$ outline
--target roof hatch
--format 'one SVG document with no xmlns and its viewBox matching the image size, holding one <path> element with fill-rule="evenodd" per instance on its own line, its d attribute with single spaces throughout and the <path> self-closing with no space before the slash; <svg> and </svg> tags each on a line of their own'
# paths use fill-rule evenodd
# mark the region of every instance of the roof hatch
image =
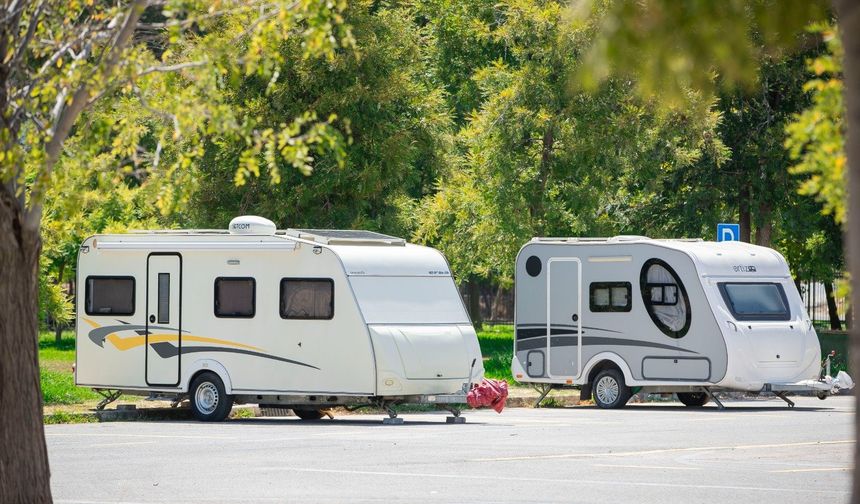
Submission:
<svg viewBox="0 0 860 504">
<path fill-rule="evenodd" d="M 332 245 L 362 245 L 405 246 L 406 243 L 404 239 L 370 231 L 358 230 L 331 230 L 309 229 L 288 229 L 285 233 L 286 235 L 323 244 Z"/>
</svg>

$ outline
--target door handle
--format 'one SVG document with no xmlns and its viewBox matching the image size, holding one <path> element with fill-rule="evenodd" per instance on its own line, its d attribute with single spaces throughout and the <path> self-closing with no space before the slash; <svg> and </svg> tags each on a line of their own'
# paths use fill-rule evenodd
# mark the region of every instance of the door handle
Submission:
<svg viewBox="0 0 860 504">
<path fill-rule="evenodd" d="M 572 315 L 572 320 L 575 322 L 577 322 L 579 318 L 577 313 Z"/>
<path fill-rule="evenodd" d="M 149 322 L 151 323 L 155 323 L 156 319 L 155 315 L 150 315 L 149 318 Z"/>
</svg>

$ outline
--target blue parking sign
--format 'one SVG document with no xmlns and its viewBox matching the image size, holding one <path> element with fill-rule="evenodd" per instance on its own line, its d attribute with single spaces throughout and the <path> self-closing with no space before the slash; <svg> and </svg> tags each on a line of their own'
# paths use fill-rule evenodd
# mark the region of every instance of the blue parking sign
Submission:
<svg viewBox="0 0 860 504">
<path fill-rule="evenodd" d="M 717 226 L 717 242 L 728 241 L 740 241 L 740 228 L 739 224 L 723 223 L 719 223 Z"/>
</svg>

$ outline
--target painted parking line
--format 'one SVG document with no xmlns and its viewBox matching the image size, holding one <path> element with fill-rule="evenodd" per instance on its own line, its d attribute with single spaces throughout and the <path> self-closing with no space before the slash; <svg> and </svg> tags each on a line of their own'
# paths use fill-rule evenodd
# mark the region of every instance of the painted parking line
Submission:
<svg viewBox="0 0 860 504">
<path fill-rule="evenodd" d="M 113 433 L 82 433 L 78 432 L 72 433 L 63 433 L 45 432 L 46 437 L 95 437 L 118 438 L 126 437 L 139 438 L 154 438 L 177 439 L 210 440 L 225 440 L 240 439 L 232 436 L 209 436 L 187 435 L 173 435 L 151 434 L 135 434 Z"/>
<path fill-rule="evenodd" d="M 842 472 L 851 470 L 847 467 L 827 467 L 823 468 L 814 468 L 798 469 L 778 470 L 768 471 L 774 473 L 793 473 L 816 472 Z"/>
<path fill-rule="evenodd" d="M 504 476 L 422 473 L 358 470 L 345 470 L 280 466 L 276 467 L 259 468 L 263 471 L 284 471 L 302 473 L 317 473 L 339 475 L 394 477 L 426 479 L 430 478 L 472 480 L 503 481 L 509 482 L 567 484 L 576 485 L 622 486 L 664 488 L 750 491 L 777 492 L 836 495 L 849 495 L 849 491 L 801 488 L 725 485 L 690 484 L 659 482 L 640 482 L 615 480 L 590 480 L 574 478 L 537 478 Z"/>
<path fill-rule="evenodd" d="M 97 444 L 91 444 L 87 446 L 90 448 L 101 448 L 106 447 L 127 446 L 136 445 L 155 444 L 155 441 L 135 441 L 137 442 L 132 441 L 132 442 L 103 443 Z"/>
<path fill-rule="evenodd" d="M 789 443 L 746 445 L 726 446 L 692 447 L 647 450 L 620 452 L 555 454 L 524 456 L 498 457 L 469 459 L 470 462 L 488 462 L 557 459 L 613 457 L 635 456 L 670 453 L 715 451 L 759 449 L 791 447 L 848 444 L 854 444 L 855 440 L 840 440 L 836 441 L 820 441 Z"/>
<path fill-rule="evenodd" d="M 593 467 L 608 468 L 640 469 L 647 470 L 701 470 L 701 468 L 695 467 L 673 466 L 638 465 L 605 464 L 593 464 Z"/>
</svg>

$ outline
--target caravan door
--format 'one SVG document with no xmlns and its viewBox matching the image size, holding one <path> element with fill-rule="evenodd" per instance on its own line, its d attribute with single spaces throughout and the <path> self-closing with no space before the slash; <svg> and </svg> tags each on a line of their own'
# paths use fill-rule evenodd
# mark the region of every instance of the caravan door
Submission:
<svg viewBox="0 0 860 504">
<path fill-rule="evenodd" d="M 550 258 L 548 262 L 547 283 L 547 361 L 548 377 L 555 379 L 574 379 L 580 374 L 581 364 L 581 329 L 583 321 L 582 298 L 581 261 L 577 258 Z"/>
<path fill-rule="evenodd" d="M 145 337 L 146 383 L 151 386 L 175 386 L 179 384 L 180 376 L 182 259 L 178 253 L 153 253 L 148 256 L 147 262 L 146 325 Z"/>
</svg>

